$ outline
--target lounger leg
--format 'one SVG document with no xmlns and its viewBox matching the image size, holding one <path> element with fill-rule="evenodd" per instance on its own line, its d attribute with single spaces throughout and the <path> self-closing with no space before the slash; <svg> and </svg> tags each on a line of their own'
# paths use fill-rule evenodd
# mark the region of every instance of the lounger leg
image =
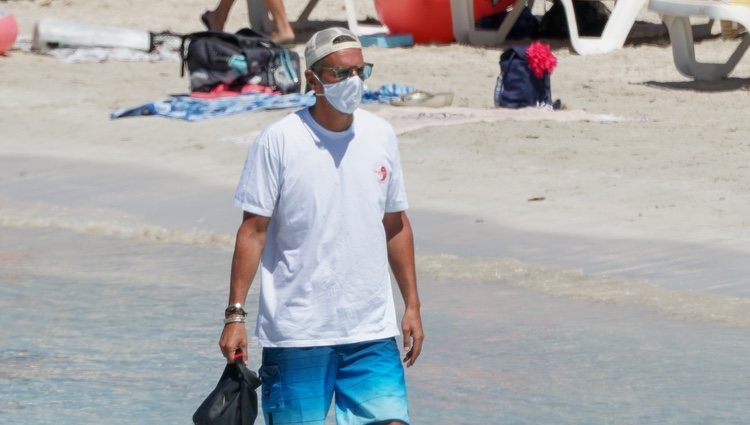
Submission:
<svg viewBox="0 0 750 425">
<path fill-rule="evenodd" d="M 690 77 L 695 77 L 693 69 L 696 62 L 695 57 L 694 40 L 689 18 L 685 17 L 681 17 L 663 16 L 662 19 L 668 30 L 672 47 L 674 62 L 678 71 L 683 75 Z"/>
<path fill-rule="evenodd" d="M 297 19 L 297 24 L 303 23 L 305 24 L 309 21 L 309 17 L 311 13 L 317 4 L 319 0 L 310 0 L 305 7 Z"/>
<path fill-rule="evenodd" d="M 450 0 L 452 20 L 455 41 L 461 43 L 468 43 L 474 45 L 498 45 L 503 43 L 523 10 L 525 5 L 533 6 L 533 0 L 516 0 L 513 5 L 511 11 L 507 14 L 500 27 L 496 30 L 479 30 L 475 29 L 473 4 L 473 0 Z"/>
<path fill-rule="evenodd" d="M 616 3 L 608 20 L 601 37 L 580 37 L 577 25 L 575 13 L 572 0 L 561 0 L 564 7 L 570 35 L 571 44 L 576 53 L 583 55 L 608 53 L 622 47 L 623 46 L 639 12 L 648 0 L 621 0 Z"/>
<path fill-rule="evenodd" d="M 695 43 L 689 17 L 661 16 L 668 29 L 672 46 L 675 65 L 681 74 L 698 80 L 717 80 L 726 78 L 736 65 L 750 46 L 750 35 L 745 34 L 740 44 L 726 63 L 704 63 L 696 61 L 695 52 Z"/>
<path fill-rule="evenodd" d="M 456 42 L 461 43 L 468 43 L 469 41 L 468 35 L 469 31 L 474 29 L 473 24 L 473 17 L 469 18 L 469 9 L 466 0 L 451 0 L 450 2 L 452 22 L 453 31 Z"/>
<path fill-rule="evenodd" d="M 502 43 L 504 41 L 518 19 L 520 15 L 523 10 L 526 0 L 518 0 L 513 4 L 511 12 L 506 16 L 499 28 L 496 35 L 496 39 L 499 40 L 498 43 Z"/>
</svg>

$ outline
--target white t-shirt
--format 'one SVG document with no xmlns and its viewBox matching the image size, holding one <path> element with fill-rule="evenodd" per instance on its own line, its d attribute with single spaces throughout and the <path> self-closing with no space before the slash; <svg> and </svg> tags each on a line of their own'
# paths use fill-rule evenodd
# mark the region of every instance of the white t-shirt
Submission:
<svg viewBox="0 0 750 425">
<path fill-rule="evenodd" d="M 269 347 L 299 347 L 344 344 L 391 337 L 399 334 L 388 265 L 385 232 L 382 222 L 384 213 L 403 211 L 408 207 L 400 161 L 397 138 L 391 126 L 384 120 L 364 110 L 355 111 L 352 127 L 342 132 L 328 131 L 315 122 L 308 109 L 304 109 L 288 116 L 266 128 L 250 147 L 235 197 L 235 205 L 248 212 L 271 218 L 261 261 L 261 288 L 256 333 L 262 345 Z"/>
</svg>

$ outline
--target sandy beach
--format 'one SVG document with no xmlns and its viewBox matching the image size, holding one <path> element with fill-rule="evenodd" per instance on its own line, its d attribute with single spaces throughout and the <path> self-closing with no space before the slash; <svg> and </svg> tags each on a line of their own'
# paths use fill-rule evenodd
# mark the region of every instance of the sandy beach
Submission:
<svg viewBox="0 0 750 425">
<path fill-rule="evenodd" d="M 631 45 L 604 56 L 575 56 L 564 45 L 554 50 L 560 64 L 552 77 L 552 93 L 571 110 L 618 118 L 611 122 L 556 122 L 544 119 L 525 121 L 510 120 L 429 127 L 401 134 L 403 160 L 407 173 L 412 209 L 466 217 L 475 222 L 531 232 L 589 238 L 641 241 L 647 246 L 657 241 L 696 244 L 709 249 L 729 250 L 739 256 L 750 255 L 748 217 L 748 132 L 743 117 L 750 73 L 750 61 L 743 61 L 728 80 L 712 83 L 693 82 L 677 74 L 667 39 L 663 38 L 648 44 Z M 288 111 L 245 114 L 189 124 L 168 119 L 148 118 L 108 120 L 108 112 L 187 91 L 188 80 L 179 78 L 179 65 L 173 62 L 109 62 L 90 64 L 63 64 L 54 58 L 13 51 L 0 62 L 3 77 L 2 152 L 5 157 L 50 157 L 89 162 L 122 164 L 187 175 L 206 183 L 233 188 L 249 141 L 262 128 Z M 396 82 L 432 92 L 454 91 L 454 107 L 490 109 L 501 48 L 480 48 L 455 44 L 398 49 L 366 48 L 366 58 L 377 65 L 370 86 Z M 207 6 L 196 0 L 176 8 L 170 2 L 51 2 L 13 1 L 5 6 L 17 15 L 22 34 L 30 34 L 36 21 L 45 16 L 155 31 L 169 30 L 183 33 L 201 29 L 193 15 Z M 701 43 L 698 53 L 703 58 L 725 58 L 734 44 L 715 38 Z M 310 18 L 324 22 L 342 19 L 340 4 L 324 1 Z M 238 4 L 227 28 L 238 28 L 247 22 L 246 7 Z M 369 106 L 386 116 L 398 117 L 402 110 L 385 106 Z M 289 2 L 289 14 L 295 17 L 304 2 Z M 658 22 L 658 17 L 644 9 L 641 22 Z M 361 19 L 376 13 L 366 4 L 360 9 Z M 295 50 L 301 53 L 304 46 L 301 39 Z"/>
<path fill-rule="evenodd" d="M 376 65 L 369 87 L 390 83 L 408 84 L 429 92 L 454 91 L 454 109 L 430 112 L 439 125 L 418 125 L 402 120 L 409 111 L 386 105 L 364 107 L 400 123 L 401 152 L 417 245 L 417 259 L 425 295 L 425 320 L 436 344 L 424 354 L 428 372 L 410 371 L 416 390 L 410 395 L 418 422 L 499 423 L 502 409 L 511 423 L 742 423 L 741 394 L 750 395 L 748 371 L 733 373 L 750 351 L 750 129 L 745 113 L 750 105 L 750 56 L 742 60 L 728 80 L 697 83 L 677 73 L 667 35 L 630 41 L 624 48 L 605 55 L 577 56 L 563 40 L 552 41 L 559 65 L 552 76 L 552 94 L 566 106 L 555 119 L 536 112 L 496 113 L 495 118 L 461 123 L 457 118 L 491 113 L 501 47 L 485 48 L 456 44 L 364 49 L 365 58 Z M 153 117 L 110 119 L 108 113 L 189 90 L 176 61 L 65 64 L 53 57 L 15 50 L 0 60 L 0 308 L 11 313 L 0 334 L 0 374 L 0 379 L 25 390 L 23 401 L 0 389 L 0 423 L 15 423 L 23 407 L 37 413 L 37 423 L 49 423 L 26 386 L 45 374 L 14 372 L 14 366 L 33 360 L 33 371 L 42 371 L 47 360 L 37 347 L 53 343 L 24 337 L 18 326 L 39 327 L 17 308 L 43 290 L 65 297 L 55 282 L 80 282 L 81 302 L 96 302 L 96 284 L 129 282 L 145 296 L 120 295 L 147 306 L 168 306 L 167 317 L 180 318 L 179 306 L 199 298 L 187 331 L 177 329 L 167 337 L 194 345 L 195 354 L 179 371 L 188 397 L 167 405 L 187 419 L 219 374 L 215 306 L 224 303 L 230 251 L 240 215 L 230 202 L 250 140 L 264 127 L 290 111 L 254 112 L 196 122 Z M 193 32 L 201 29 L 199 14 L 214 3 L 202 1 L 90 0 L 32 1 L 0 1 L 18 20 L 21 35 L 29 36 L 39 18 L 51 17 L 154 31 Z M 697 55 L 706 60 L 726 59 L 736 44 L 714 36 L 699 43 Z M 721 396 L 702 398 L 686 391 L 678 401 L 653 396 L 657 390 L 670 393 L 700 382 L 705 394 L 721 386 L 719 378 L 730 381 Z M 322 22 L 344 21 L 343 2 L 321 1 L 310 19 Z M 483 389 L 504 402 L 468 415 L 461 409 Z M 131 342 L 144 341 L 144 352 L 161 350 L 162 334 L 144 329 Z M 226 28 L 236 29 L 247 24 L 246 5 L 237 2 Z M 114 417 L 114 424 L 165 420 L 140 412 Z M 80 356 L 98 361 L 122 347 L 107 337 L 106 347 Z M 441 373 L 458 381 L 462 394 L 434 389 Z M 360 19 L 377 16 L 370 1 L 357 5 Z M 638 20 L 653 28 L 660 19 L 645 8 Z M 63 346 L 93 331 L 85 325 L 68 340 L 50 338 Z M 172 285 L 183 291 L 178 300 L 158 297 Z M 296 17 L 306 2 L 286 1 L 290 17 Z M 465 375 L 451 371 L 455 360 L 473 364 Z M 62 423 L 101 419 L 102 415 L 81 413 Z M 163 363 L 131 354 L 129 362 L 145 361 L 156 371 Z M 102 379 L 124 379 L 131 372 L 125 367 Z M 486 382 L 486 374 L 500 370 L 500 382 Z M 160 318 L 144 312 L 143 323 L 160 323 Z M 71 346 L 56 362 L 77 357 Z M 552 375 L 556 386 L 531 381 Z M 67 321 L 58 322 L 54 332 L 65 334 Z M 449 348 L 467 344 L 473 349 L 457 353 Z M 298 39 L 294 49 L 302 55 L 305 39 Z M 433 411 L 437 405 L 447 406 L 442 417 Z M 127 412 L 130 407 L 125 396 L 119 408 Z M 550 5 L 537 1 L 537 14 Z M 629 375 L 621 366 L 639 369 Z M 133 320 L 128 314 L 111 320 Z"/>
<path fill-rule="evenodd" d="M 750 61 L 742 61 L 729 80 L 713 84 L 692 82 L 676 72 L 666 40 L 657 45 L 628 46 L 605 56 L 576 56 L 564 48 L 554 50 L 560 63 L 552 78 L 553 97 L 562 99 L 568 108 L 629 118 L 623 123 L 592 123 L 502 122 L 428 129 L 401 136 L 413 208 L 475 216 L 490 222 L 528 230 L 602 237 L 689 241 L 749 252 L 747 212 L 748 143 L 744 115 L 750 71 Z M 184 173 L 212 183 L 234 185 L 246 146 L 221 143 L 222 139 L 251 134 L 287 112 L 248 114 L 191 124 L 161 119 L 125 119 L 109 122 L 107 112 L 187 91 L 187 79 L 179 79 L 179 66 L 172 62 L 63 65 L 52 58 L 13 52 L 1 61 L 3 80 L 3 155 L 52 156 L 100 162 L 105 161 L 133 164 Z M 454 106 L 490 109 L 501 49 L 446 45 L 395 49 L 368 48 L 365 55 L 377 66 L 370 85 L 399 82 L 428 91 L 453 91 L 456 95 Z M 12 1 L 3 5 L 17 15 L 22 34 L 29 34 L 38 18 L 56 17 L 149 30 L 187 32 L 201 29 L 193 16 L 207 5 L 193 0 L 176 7 L 169 2 Z M 699 54 L 720 58 L 729 54 L 730 43 L 716 39 L 701 43 Z M 340 5 L 323 2 L 313 19 L 340 19 Z M 243 26 L 246 9 L 238 3 L 227 28 Z M 527 198 L 545 196 L 545 202 L 529 203 Z M 289 2 L 290 16 L 300 7 L 296 2 Z M 656 19 L 644 10 L 644 19 Z"/>
</svg>

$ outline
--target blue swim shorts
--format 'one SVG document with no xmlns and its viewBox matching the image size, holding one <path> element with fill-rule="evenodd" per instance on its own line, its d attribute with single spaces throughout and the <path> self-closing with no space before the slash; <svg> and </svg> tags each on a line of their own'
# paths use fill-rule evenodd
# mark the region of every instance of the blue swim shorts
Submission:
<svg viewBox="0 0 750 425">
<path fill-rule="evenodd" d="M 399 421 L 408 425 L 409 419 L 404 374 L 395 337 L 380 340 L 332 346 L 289 348 L 263 348 L 262 363 L 260 374 L 262 381 L 262 411 L 267 425 L 302 424 L 308 425 L 324 424 L 331 402 L 335 394 L 335 414 L 338 425 L 372 424 Z"/>
</svg>

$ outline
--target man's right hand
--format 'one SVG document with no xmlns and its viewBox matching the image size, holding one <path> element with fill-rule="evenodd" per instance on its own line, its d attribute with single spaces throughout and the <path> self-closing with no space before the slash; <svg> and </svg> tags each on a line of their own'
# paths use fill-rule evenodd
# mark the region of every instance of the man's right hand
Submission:
<svg viewBox="0 0 750 425">
<path fill-rule="evenodd" d="M 248 363 L 247 338 L 247 334 L 244 322 L 234 322 L 225 325 L 220 339 L 219 344 L 222 353 L 230 364 L 234 364 L 238 352 L 241 353 L 242 362 L 246 364 Z"/>
</svg>

